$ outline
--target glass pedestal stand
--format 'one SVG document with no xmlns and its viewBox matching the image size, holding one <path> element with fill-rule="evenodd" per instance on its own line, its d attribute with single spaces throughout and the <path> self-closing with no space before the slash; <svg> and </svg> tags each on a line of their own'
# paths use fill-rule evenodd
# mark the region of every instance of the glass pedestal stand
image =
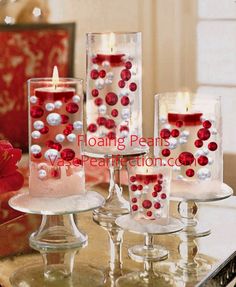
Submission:
<svg viewBox="0 0 236 287">
<path fill-rule="evenodd" d="M 73 196 L 65 198 L 33 198 L 27 193 L 20 194 L 10 199 L 9 204 L 14 209 L 30 213 L 37 213 L 43 215 L 41 224 L 38 230 L 30 236 L 30 246 L 41 253 L 43 260 L 43 265 L 32 265 L 24 267 L 18 270 L 11 276 L 10 281 L 13 287 L 19 287 L 25 286 L 30 287 L 58 287 L 62 286 L 71 287 L 80 286 L 87 287 L 89 283 L 88 277 L 93 278 L 93 286 L 102 286 L 105 278 L 101 272 L 91 267 L 80 265 L 75 272 L 74 263 L 75 256 L 79 249 L 84 247 L 88 244 L 88 239 L 87 235 L 80 231 L 77 227 L 71 210 L 72 208 L 74 213 L 84 212 L 98 207 L 103 204 L 104 200 L 102 196 L 94 192 L 89 192 L 83 195 Z M 73 207 L 65 204 L 74 202 Z"/>
<path fill-rule="evenodd" d="M 132 215 L 128 214 L 120 217 L 116 220 L 116 224 L 123 229 L 131 232 L 145 235 L 144 245 L 140 245 L 134 246 L 129 248 L 128 253 L 131 258 L 135 261 L 144 263 L 144 271 L 138 272 L 133 272 L 129 274 L 123 276 L 117 279 L 116 284 L 117 287 L 140 286 L 144 287 L 147 286 L 151 287 L 158 286 L 174 286 L 172 281 L 167 274 L 155 272 L 153 267 L 153 263 L 164 260 L 168 258 L 168 251 L 161 246 L 154 244 L 154 235 L 159 235 L 175 233 L 182 230 L 183 226 L 179 220 L 174 218 L 169 218 L 168 222 L 161 220 L 154 221 L 142 219 L 143 220 L 136 220 Z"/>
<path fill-rule="evenodd" d="M 178 199 L 174 193 L 171 194 L 172 199 L 177 200 L 175 199 L 181 200 L 178 205 L 178 210 L 181 220 L 184 225 L 182 232 L 180 233 L 180 237 L 181 241 L 178 247 L 179 254 L 181 258 L 174 269 L 170 270 L 174 275 L 175 278 L 179 278 L 186 282 L 195 282 L 207 272 L 212 266 L 212 262 L 208 262 L 202 255 L 198 254 L 198 247 L 195 239 L 202 237 L 210 235 L 211 232 L 210 229 L 197 221 L 196 216 L 198 211 L 198 207 L 197 202 L 208 202 L 221 200 L 225 199 L 229 197 L 233 194 L 233 190 L 225 184 L 223 184 L 219 190 L 216 190 L 214 194 L 210 193 L 205 193 L 203 197 L 201 194 L 196 195 L 186 192 L 186 196 Z"/>
</svg>

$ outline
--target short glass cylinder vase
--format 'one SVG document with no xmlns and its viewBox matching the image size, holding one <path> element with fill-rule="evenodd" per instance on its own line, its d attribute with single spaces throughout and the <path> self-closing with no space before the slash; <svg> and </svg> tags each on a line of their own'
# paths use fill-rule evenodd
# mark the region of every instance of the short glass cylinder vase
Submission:
<svg viewBox="0 0 236 287">
<path fill-rule="evenodd" d="M 130 200 L 131 212 L 135 219 L 147 219 L 152 220 L 156 219 L 168 222 L 169 212 L 169 196 L 170 192 L 171 170 L 168 168 L 159 166 L 159 162 L 157 158 L 137 157 L 136 159 L 130 160 L 127 164 L 129 180 L 129 196 Z"/>
<path fill-rule="evenodd" d="M 141 78 L 142 74 L 141 57 L 141 33 L 136 32 L 132 33 L 91 33 L 87 34 L 87 98 L 86 102 L 87 120 L 87 128 L 86 151 L 95 154 L 104 154 L 108 155 L 125 154 L 138 154 L 143 147 L 139 147 L 138 138 L 142 136 L 142 85 Z"/>
</svg>

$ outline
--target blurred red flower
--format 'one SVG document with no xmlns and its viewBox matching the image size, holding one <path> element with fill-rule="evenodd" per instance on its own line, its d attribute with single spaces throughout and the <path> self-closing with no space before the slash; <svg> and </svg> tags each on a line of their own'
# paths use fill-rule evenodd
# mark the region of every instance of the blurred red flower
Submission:
<svg viewBox="0 0 236 287">
<path fill-rule="evenodd" d="M 0 140 L 0 193 L 19 190 L 23 185 L 24 181 L 24 179 L 21 173 L 17 171 L 18 167 L 17 166 L 17 162 L 20 161 L 22 153 L 20 149 L 14 148 L 9 142 L 4 140 Z"/>
</svg>

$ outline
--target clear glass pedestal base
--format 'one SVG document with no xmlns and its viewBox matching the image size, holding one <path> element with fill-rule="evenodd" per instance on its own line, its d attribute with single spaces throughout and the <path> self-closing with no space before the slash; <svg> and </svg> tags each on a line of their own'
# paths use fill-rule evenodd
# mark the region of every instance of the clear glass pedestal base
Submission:
<svg viewBox="0 0 236 287">
<path fill-rule="evenodd" d="M 160 261 L 165 260 L 168 258 L 169 252 L 163 247 L 158 245 L 154 245 L 154 244 L 150 247 L 145 246 L 147 245 L 139 245 L 133 246 L 128 249 L 128 254 L 131 259 L 137 262 L 143 262 L 147 260 L 152 260 L 150 261 L 156 262 Z"/>
<path fill-rule="evenodd" d="M 83 264 L 79 264 L 78 268 L 75 268 L 71 276 L 65 276 L 61 273 L 59 271 L 54 273 L 53 280 L 50 276 L 50 279 L 45 278 L 44 273 L 44 269 L 43 265 L 28 266 L 19 269 L 11 276 L 10 281 L 13 287 L 86 287 L 90 286 L 97 287 L 103 286 L 104 282 L 104 277 L 102 272 L 92 267 Z"/>
</svg>

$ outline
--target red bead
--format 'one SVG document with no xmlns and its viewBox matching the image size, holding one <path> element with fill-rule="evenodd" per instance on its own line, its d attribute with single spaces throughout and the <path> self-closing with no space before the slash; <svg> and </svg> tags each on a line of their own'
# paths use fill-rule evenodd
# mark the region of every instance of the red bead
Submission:
<svg viewBox="0 0 236 287">
<path fill-rule="evenodd" d="M 193 154 L 189 152 L 183 152 L 179 155 L 179 159 L 178 157 L 180 163 L 185 166 L 191 165 L 194 161 L 195 159 Z"/>
<path fill-rule="evenodd" d="M 99 72 L 98 71 L 94 69 L 94 71 L 93 69 L 90 73 L 91 78 L 95 80 L 96 79 L 99 77 Z"/>
<path fill-rule="evenodd" d="M 180 121 L 176 121 L 176 126 L 180 128 L 183 126 L 183 121 L 179 120 Z"/>
<path fill-rule="evenodd" d="M 54 143 L 52 140 L 49 140 L 45 142 L 45 145 L 48 147 L 52 147 Z"/>
<path fill-rule="evenodd" d="M 68 124 L 66 127 L 66 129 L 70 130 L 71 131 L 75 130 L 74 129 L 73 125 L 72 124 Z"/>
<path fill-rule="evenodd" d="M 158 178 L 158 182 L 157 180 L 158 184 L 162 185 L 161 184 L 163 183 L 163 180 L 159 179 Z"/>
<path fill-rule="evenodd" d="M 199 139 L 194 142 L 194 143 L 197 148 L 199 148 L 203 146 L 203 141 Z"/>
<path fill-rule="evenodd" d="M 125 81 L 121 80 L 118 82 L 118 86 L 121 88 L 124 88 L 125 86 Z"/>
<path fill-rule="evenodd" d="M 143 188 L 143 186 L 142 185 L 138 185 L 137 188 L 138 190 L 142 190 Z"/>
<path fill-rule="evenodd" d="M 111 140 L 116 138 L 116 133 L 114 132 L 109 132 L 107 135 L 107 137 Z"/>
<path fill-rule="evenodd" d="M 98 125 L 101 126 L 106 124 L 106 118 L 104 117 L 98 117 L 97 122 Z"/>
<path fill-rule="evenodd" d="M 157 201 L 154 205 L 155 210 L 156 209 L 160 209 L 161 208 L 161 204 L 158 202 Z"/>
<path fill-rule="evenodd" d="M 89 132 L 93 133 L 97 131 L 97 127 L 96 124 L 90 124 L 87 129 L 88 129 Z"/>
<path fill-rule="evenodd" d="M 127 69 L 124 69 L 122 70 L 120 75 L 122 80 L 126 81 L 130 80 L 131 76 L 131 72 Z"/>
<path fill-rule="evenodd" d="M 52 146 L 52 148 L 58 150 L 59 152 L 62 148 L 62 145 L 59 143 L 54 143 Z"/>
<path fill-rule="evenodd" d="M 208 149 L 211 151 L 213 151 L 217 150 L 218 146 L 216 142 L 210 142 L 208 145 Z"/>
<path fill-rule="evenodd" d="M 149 200 L 144 200 L 142 204 L 143 208 L 147 209 L 151 208 L 152 204 L 153 203 Z"/>
<path fill-rule="evenodd" d="M 99 73 L 100 78 L 105 78 L 106 74 L 106 71 L 105 70 L 101 70 Z"/>
<path fill-rule="evenodd" d="M 121 126 L 120 128 L 120 132 L 125 131 L 129 131 L 129 130 L 128 126 Z"/>
<path fill-rule="evenodd" d="M 99 106 L 102 105 L 103 101 L 102 98 L 96 98 L 94 102 L 95 104 L 95 105 Z"/>
<path fill-rule="evenodd" d="M 70 103 L 66 105 L 66 110 L 68 113 L 72 113 L 72 114 L 77 112 L 79 110 L 79 106 L 75 103 Z"/>
<path fill-rule="evenodd" d="M 138 185 L 132 184 L 130 188 L 131 188 L 132 191 L 136 191 L 137 190 L 137 186 Z"/>
<path fill-rule="evenodd" d="M 208 158 L 207 157 L 202 155 L 202 157 L 201 155 L 198 159 L 198 164 L 202 166 L 204 166 L 208 164 Z"/>
<path fill-rule="evenodd" d="M 130 182 L 135 182 L 136 181 L 136 177 L 135 176 L 131 176 L 130 178 Z"/>
<path fill-rule="evenodd" d="M 166 157 L 168 157 L 170 154 L 171 153 L 169 149 L 163 149 L 162 151 L 162 155 Z"/>
<path fill-rule="evenodd" d="M 151 217 L 152 216 L 152 212 L 150 211 L 148 211 L 147 214 L 148 217 Z"/>
<path fill-rule="evenodd" d="M 113 117 L 117 117 L 119 113 L 117 109 L 113 109 L 111 112 L 111 114 Z"/>
<path fill-rule="evenodd" d="M 97 89 L 93 89 L 91 93 L 93 97 L 97 97 L 99 95 L 99 91 Z"/>
<path fill-rule="evenodd" d="M 152 192 L 152 196 L 155 197 L 157 197 L 158 193 L 156 192 Z"/>
<path fill-rule="evenodd" d="M 187 169 L 186 172 L 186 176 L 191 177 L 193 177 L 195 173 L 196 172 L 192 169 Z"/>
<path fill-rule="evenodd" d="M 66 124 L 69 120 L 69 117 L 66 115 L 61 115 L 61 122 L 62 124 Z"/>
<path fill-rule="evenodd" d="M 131 69 L 132 67 L 132 63 L 129 61 L 128 60 L 125 64 L 125 66 L 127 69 Z"/>
<path fill-rule="evenodd" d="M 44 112 L 44 111 L 41 107 L 37 106 L 33 106 L 32 108 L 31 106 L 30 113 L 31 117 L 34 118 L 39 118 L 43 116 Z"/>
<path fill-rule="evenodd" d="M 75 152 L 71 149 L 68 148 L 61 151 L 63 152 L 59 153 L 61 154 L 61 158 L 64 160 L 68 161 L 72 160 L 75 156 Z"/>
<path fill-rule="evenodd" d="M 158 178 L 161 179 L 163 179 L 163 174 L 159 173 L 161 174 L 158 174 Z"/>
<path fill-rule="evenodd" d="M 105 124 L 105 126 L 107 129 L 111 129 L 115 127 L 115 121 L 111 119 L 108 119 Z"/>
<path fill-rule="evenodd" d="M 154 189 L 156 192 L 160 192 L 162 190 L 162 186 L 158 184 L 157 183 L 154 187 Z"/>
<path fill-rule="evenodd" d="M 79 165 L 83 166 L 83 164 L 82 160 L 78 158 L 74 158 L 73 163 L 76 167 L 77 166 Z"/>
<path fill-rule="evenodd" d="M 209 139 L 211 135 L 211 134 L 209 130 L 205 128 L 201 128 L 198 132 L 197 134 L 198 138 L 204 141 Z"/>
<path fill-rule="evenodd" d="M 144 182 L 145 185 L 149 185 L 150 181 L 147 179 L 145 179 Z"/>
<path fill-rule="evenodd" d="M 136 91 L 137 87 L 137 84 L 135 83 L 130 83 L 129 88 L 131 92 L 132 90 L 132 92 Z"/>
<path fill-rule="evenodd" d="M 203 122 L 203 127 L 209 129 L 212 125 L 210 121 L 208 120 L 207 120 Z"/>
<path fill-rule="evenodd" d="M 171 136 L 175 138 L 179 136 L 180 133 L 178 129 L 173 129 L 171 132 Z"/>
<path fill-rule="evenodd" d="M 129 97 L 127 96 L 123 96 L 121 99 L 121 103 L 123 106 L 127 106 L 130 102 Z"/>
<path fill-rule="evenodd" d="M 59 171 L 55 169 L 54 169 L 52 170 L 51 171 L 51 176 L 55 178 L 59 177 Z"/>
<path fill-rule="evenodd" d="M 133 205 L 132 208 L 133 211 L 137 211 L 138 210 L 138 206 L 137 205 Z"/>
<path fill-rule="evenodd" d="M 42 154 L 41 152 L 37 154 L 33 154 L 34 158 L 38 159 L 41 158 Z"/>
<path fill-rule="evenodd" d="M 63 130 L 63 134 L 66 136 L 70 134 L 71 134 L 72 131 L 71 130 L 66 128 L 66 129 Z"/>
<path fill-rule="evenodd" d="M 106 95 L 105 99 L 107 104 L 111 106 L 115 105 L 118 101 L 118 98 L 116 94 L 112 92 L 110 92 Z"/>
<path fill-rule="evenodd" d="M 168 129 L 162 129 L 160 132 L 160 137 L 163 139 L 168 139 L 170 137 L 171 133 Z"/>
<path fill-rule="evenodd" d="M 41 134 L 47 134 L 49 130 L 50 129 L 46 126 L 43 127 L 43 128 L 39 130 Z"/>
<path fill-rule="evenodd" d="M 137 198 L 132 198 L 132 203 L 136 203 L 137 202 Z"/>
<path fill-rule="evenodd" d="M 161 199 L 166 199 L 167 195 L 164 193 L 161 194 Z"/>
</svg>

